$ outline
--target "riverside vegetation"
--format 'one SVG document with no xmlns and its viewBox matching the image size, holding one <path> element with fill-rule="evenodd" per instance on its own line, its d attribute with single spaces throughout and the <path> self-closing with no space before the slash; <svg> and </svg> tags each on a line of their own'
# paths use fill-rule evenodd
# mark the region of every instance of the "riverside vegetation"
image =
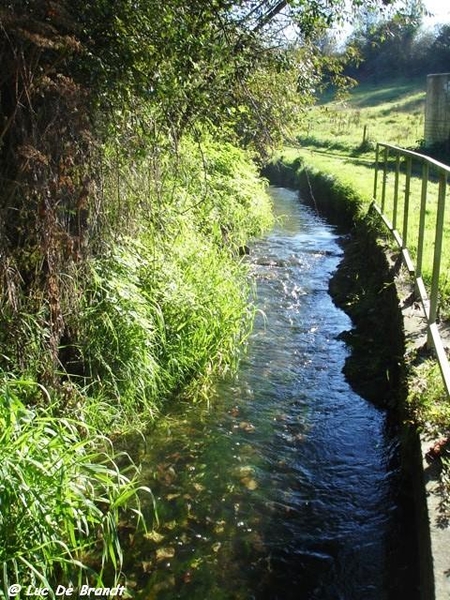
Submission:
<svg viewBox="0 0 450 600">
<path fill-rule="evenodd" d="M 156 415 L 164 400 L 177 394 L 198 398 L 206 396 L 212 377 L 234 367 L 240 346 L 251 324 L 252 313 L 245 267 L 235 259 L 239 246 L 271 224 L 270 204 L 255 169 L 242 152 L 226 144 L 202 144 L 202 157 L 196 143 L 186 140 L 180 149 L 177 178 L 170 181 L 152 213 L 152 223 L 141 218 L 140 228 L 117 237 L 112 247 L 80 265 L 71 265 L 68 286 L 71 293 L 65 311 L 65 325 L 72 333 L 72 341 L 59 348 L 66 360 L 63 376 L 54 386 L 38 384 L 47 335 L 44 315 L 32 315 L 32 304 L 38 299 L 17 294 L 14 300 L 20 307 L 20 320 L 9 316 L 8 348 L 15 348 L 18 364 L 13 361 L 14 353 L 3 357 L 0 448 L 2 513 L 0 523 L 2 575 L 5 588 L 12 582 L 36 581 L 48 586 L 48 578 L 63 577 L 67 582 L 91 552 L 119 570 L 122 558 L 117 528 L 121 508 L 129 504 L 139 520 L 139 493 L 152 493 L 138 484 L 138 470 L 127 457 L 114 451 L 109 438 L 122 432 L 142 429 Z M 136 173 L 121 174 L 131 192 L 120 191 L 120 201 L 128 204 L 127 210 L 138 210 L 139 201 L 149 196 L 146 163 L 142 163 L 143 178 Z M 112 184 L 103 193 L 113 196 L 119 192 Z M 203 173 L 202 158 L 209 165 Z M 81 585 L 82 568 L 77 576 Z M 23 351 L 24 338 L 29 346 Z"/>
<path fill-rule="evenodd" d="M 270 205 L 257 167 L 300 117 L 321 75 L 321 59 L 313 42 L 315 33 L 332 24 L 345 2 L 316 3 L 197 0 L 181 5 L 177 0 L 53 0 L 7 0 L 0 9 L 0 181 L 0 345 L 0 540 L 0 595 L 7 596 L 10 583 L 51 589 L 54 583 L 101 585 L 107 572 L 108 586 L 123 581 L 119 523 L 124 509 L 134 514 L 134 526 L 144 525 L 138 499 L 152 492 L 139 485 L 139 469 L 126 454 L 119 454 L 112 444 L 127 432 L 145 430 L 170 398 L 206 399 L 214 377 L 233 368 L 252 321 L 251 286 L 240 257 L 248 239 L 263 232 L 272 222 Z M 299 44 L 279 44 L 281 11 L 299 33 Z"/>
<path fill-rule="evenodd" d="M 182 12 L 177 3 L 142 3 L 139 19 L 135 20 L 135 3 L 74 2 L 19 2 L 10 2 L 0 10 L 0 55 L 4 68 L 0 77 L 1 127 L 0 275 L 1 279 L 0 434 L 0 596 L 7 597 L 10 584 L 52 588 L 52 583 L 101 584 L 106 568 L 109 583 L 119 581 L 123 559 L 118 525 L 124 508 L 135 515 L 134 527 L 141 526 L 140 496 L 152 492 L 139 484 L 139 469 L 128 456 L 115 450 L 111 441 L 126 432 L 145 429 L 169 397 L 205 398 L 213 377 L 233 367 L 252 320 L 250 285 L 238 250 L 272 223 L 270 203 L 249 149 L 241 148 L 230 118 L 229 131 L 222 132 L 203 111 L 206 102 L 199 89 L 189 91 L 188 78 L 201 85 L 197 70 L 201 63 L 217 60 L 222 36 L 238 34 L 216 18 L 226 16 L 226 3 L 192 4 Z M 229 62 L 230 72 L 220 77 L 230 95 L 234 73 Z M 170 64 L 174 75 L 184 69 L 182 90 L 171 77 Z M 160 86 L 151 93 L 148 87 L 152 71 Z M 213 91 L 211 64 L 205 74 Z M 157 72 L 163 62 L 166 78 L 163 82 Z M 234 112 L 233 102 L 223 99 Z"/>
</svg>

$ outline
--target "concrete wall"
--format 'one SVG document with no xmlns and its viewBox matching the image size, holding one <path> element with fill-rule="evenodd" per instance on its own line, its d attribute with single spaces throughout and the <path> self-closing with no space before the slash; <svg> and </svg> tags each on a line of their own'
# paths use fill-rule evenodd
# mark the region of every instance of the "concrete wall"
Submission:
<svg viewBox="0 0 450 600">
<path fill-rule="evenodd" d="M 450 142 L 450 73 L 443 73 L 441 74 L 431 74 L 427 76 L 427 86 L 425 110 L 425 130 L 424 134 L 425 140 L 425 144 L 429 146 L 437 143 Z"/>
</svg>

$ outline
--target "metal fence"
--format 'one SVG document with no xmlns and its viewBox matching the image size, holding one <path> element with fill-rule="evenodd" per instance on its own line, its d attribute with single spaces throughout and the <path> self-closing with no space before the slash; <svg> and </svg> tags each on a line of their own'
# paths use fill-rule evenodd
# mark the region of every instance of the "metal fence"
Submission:
<svg viewBox="0 0 450 600">
<path fill-rule="evenodd" d="M 404 263 L 415 283 L 416 290 L 422 304 L 428 327 L 428 345 L 434 347 L 448 395 L 450 398 L 450 367 L 437 324 L 438 316 L 443 249 L 446 233 L 450 236 L 450 227 L 445 226 L 450 218 L 445 209 L 448 177 L 450 173 L 450 167 L 424 155 L 388 144 L 378 143 L 376 149 L 376 155 L 374 181 L 374 206 L 393 236 L 401 251 Z M 425 255 L 429 255 L 428 262 Z"/>
</svg>

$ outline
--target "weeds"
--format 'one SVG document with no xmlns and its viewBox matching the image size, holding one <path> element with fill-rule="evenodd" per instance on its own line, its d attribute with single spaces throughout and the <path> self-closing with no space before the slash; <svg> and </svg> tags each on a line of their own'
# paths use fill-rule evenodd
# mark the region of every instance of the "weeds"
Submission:
<svg viewBox="0 0 450 600">
<path fill-rule="evenodd" d="M 120 469 L 107 437 L 146 428 L 165 401 L 172 397 L 206 398 L 216 375 L 235 367 L 241 345 L 249 330 L 253 313 L 246 268 L 238 256 L 249 237 L 258 235 L 272 223 L 270 202 L 255 167 L 244 152 L 204 135 L 201 141 L 187 138 L 174 149 L 154 148 L 134 159 L 106 150 L 99 212 L 91 228 L 90 252 L 80 260 L 69 260 L 52 276 L 58 280 L 51 298 L 35 282 L 28 296 L 8 271 L 10 295 L 1 297 L 2 334 L 2 372 L 11 373 L 0 380 L 0 538 L 4 543 L 0 551 L 4 593 L 10 583 L 44 585 L 58 578 L 99 581 L 107 568 L 119 575 L 122 561 L 118 531 L 119 513 L 128 505 L 138 511 L 139 489 L 136 469 Z M 59 318 L 55 328 L 52 317 Z"/>
<path fill-rule="evenodd" d="M 180 86 L 150 85 L 147 76 L 141 93 L 136 85 L 136 73 L 142 69 L 141 58 L 126 65 L 134 72 L 129 82 L 123 65 L 103 71 L 109 50 L 104 55 L 88 35 L 92 6 L 78 22 L 64 2 L 49 10 L 45 3 L 14 3 L 2 12 L 4 73 L 2 76 L 1 175 L 4 189 L 0 209 L 0 536 L 4 586 L 20 577 L 25 582 L 44 584 L 62 572 L 70 577 L 89 572 L 85 558 L 89 553 L 100 554 L 101 573 L 108 563 L 118 572 L 122 563 L 116 528 L 120 508 L 138 497 L 134 475 L 130 479 L 117 467 L 106 438 L 96 432 L 115 437 L 130 428 L 143 428 L 154 418 L 163 402 L 172 396 L 204 397 L 216 374 L 225 372 L 236 364 L 240 344 L 245 338 L 252 316 L 247 275 L 238 257 L 249 237 L 260 234 L 271 222 L 269 199 L 249 156 L 223 140 L 238 140 L 236 118 L 183 87 L 179 101 L 174 99 Z M 97 7 L 116 40 L 116 24 L 120 21 L 120 49 L 130 32 L 123 34 L 123 22 L 115 17 L 109 22 L 109 9 Z M 154 33 L 151 13 L 139 21 L 145 46 Z M 213 31 L 213 12 L 205 22 L 205 31 Z M 215 130 L 213 136 L 201 131 L 201 123 Z M 159 60 L 154 65 L 158 76 L 161 70 Z M 146 58 L 153 64 L 154 50 Z M 259 125 L 251 133 L 258 138 Z M 225 85 L 223 98 L 230 98 Z"/>
<path fill-rule="evenodd" d="M 411 368 L 411 384 L 409 388 L 408 402 L 410 409 L 415 421 L 421 429 L 424 429 L 433 436 L 450 435 L 450 407 L 438 365 L 434 360 L 428 359 Z"/>
<path fill-rule="evenodd" d="M 7 587 L 12 584 L 48 586 L 58 578 L 79 583 L 83 580 L 101 581 L 103 569 L 112 565 L 117 579 L 121 569 L 122 555 L 117 526 L 120 512 L 127 507 L 132 509 L 139 520 L 138 491 L 137 470 L 128 459 L 128 467 L 119 469 L 117 461 L 124 458 L 115 454 L 108 440 L 91 429 L 73 420 L 53 416 L 48 409 L 26 407 L 20 399 L 23 392 L 39 395 L 43 393 L 43 389 L 30 381 L 14 379 L 3 374 L 1 383 L 0 406 L 0 540 L 0 562 L 3 566 L 2 575 L 3 592 L 7 598 Z M 95 556 L 100 567 L 95 567 Z"/>
<path fill-rule="evenodd" d="M 252 316 L 246 270 L 239 258 L 240 249 L 250 237 L 261 234 L 272 222 L 270 205 L 262 183 L 243 152 L 226 143 L 217 144 L 206 137 L 202 144 L 186 139 L 179 148 L 176 169 L 166 171 L 166 178 L 150 211 L 146 208 L 155 188 L 147 174 L 155 167 L 143 161 L 138 171 L 121 172 L 130 182 L 128 195 L 120 198 L 126 215 L 140 210 L 141 220 L 134 219 L 134 230 L 128 235 L 125 221 L 122 235 L 116 237 L 112 248 L 90 262 L 78 313 L 72 314 L 68 322 L 72 337 L 72 355 L 78 356 L 69 375 L 71 381 L 87 399 L 82 403 L 83 417 L 90 422 L 105 422 L 115 429 L 142 426 L 157 413 L 164 400 L 176 394 L 193 397 L 200 392 L 204 394 L 216 374 L 225 372 L 236 364 L 239 348 L 248 331 Z"/>
</svg>

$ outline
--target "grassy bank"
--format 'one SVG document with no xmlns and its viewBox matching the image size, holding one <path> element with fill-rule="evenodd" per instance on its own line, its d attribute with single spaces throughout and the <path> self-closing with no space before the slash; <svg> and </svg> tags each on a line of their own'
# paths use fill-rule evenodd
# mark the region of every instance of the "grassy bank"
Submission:
<svg viewBox="0 0 450 600">
<path fill-rule="evenodd" d="M 368 206 L 373 199 L 375 151 L 375 142 L 383 142 L 420 151 L 426 151 L 423 147 L 424 124 L 425 80 L 395 81 L 382 87 L 368 84 L 358 86 L 345 101 L 324 101 L 312 110 L 304 131 L 299 132 L 295 147 L 286 152 L 288 158 L 299 156 L 309 165 L 311 170 L 326 173 L 357 193 L 364 205 Z M 438 196 L 438 185 L 435 178 L 431 178 L 428 190 L 428 201 L 423 264 L 423 277 L 426 283 L 430 284 L 433 265 L 436 209 Z M 421 191 L 420 167 L 413 164 L 413 176 L 411 182 L 408 247 L 413 260 L 417 254 Z M 450 267 L 450 214 L 447 210 L 444 237 L 440 283 L 441 303 L 441 317 L 447 318 L 450 310 L 450 282 L 448 278 Z M 386 213 L 392 215 L 395 164 L 393 160 L 387 176 L 387 198 Z M 402 210 L 402 195 L 405 185 L 401 174 L 399 187 L 400 203 L 400 215 Z M 396 226 L 401 232 L 403 225 L 401 216 Z M 381 182 L 377 189 L 380 196 Z"/>
<path fill-rule="evenodd" d="M 186 137 L 179 147 L 176 162 L 168 151 L 157 158 L 149 154 L 134 162 L 119 160 L 116 153 L 106 153 L 102 193 L 109 212 L 98 237 L 98 250 L 86 260 L 70 263 L 70 270 L 59 272 L 59 304 L 64 320 L 64 331 L 56 362 L 52 361 L 47 341 L 52 308 L 39 296 L 26 297 L 16 287 L 14 299 L 2 298 L 2 350 L 0 380 L 1 502 L 6 508 L 0 517 L 2 591 L 6 597 L 9 584 L 48 586 L 63 581 L 100 583 L 104 567 L 109 572 L 108 585 L 120 579 L 122 561 L 118 524 L 123 510 L 133 511 L 139 521 L 139 495 L 152 493 L 138 486 L 138 467 L 114 450 L 111 440 L 129 431 L 145 430 L 167 401 L 181 397 L 204 401 L 215 378 L 236 366 L 240 349 L 250 329 L 253 313 L 250 282 L 239 254 L 249 238 L 260 235 L 272 222 L 271 206 L 258 172 L 246 153 L 225 142 L 218 143 L 205 135 L 201 143 Z"/>
<path fill-rule="evenodd" d="M 149 164 L 144 163 L 123 173 L 121 202 L 133 216 L 133 228 L 125 222 L 122 228 L 126 235 L 117 236 L 112 247 L 90 263 L 90 284 L 82 298 L 81 312 L 74 315 L 72 348 L 67 348 L 74 356 L 81 347 L 82 375 L 75 368 L 69 376 L 72 384 L 89 399 L 83 404 L 87 421 L 98 419 L 114 428 L 133 427 L 138 428 L 156 413 L 165 400 L 176 395 L 204 398 L 215 376 L 235 366 L 241 342 L 245 339 L 252 319 L 246 270 L 238 257 L 249 238 L 260 235 L 272 222 L 270 203 L 255 168 L 245 153 L 224 142 L 219 143 L 206 139 L 201 146 L 187 139 L 180 146 L 177 164 L 171 164 L 167 156 L 164 185 L 155 192 L 153 180 L 148 178 Z M 118 192 L 113 188 L 107 191 L 113 198 Z M 100 410 L 105 398 L 108 411 Z M 134 218 L 139 210 L 142 218 Z"/>
<path fill-rule="evenodd" d="M 303 147 L 351 156 L 372 160 L 373 143 L 384 142 L 408 148 L 417 147 L 424 138 L 424 111 L 426 80 L 421 79 L 395 80 L 382 86 L 370 83 L 359 84 L 343 99 L 337 101 L 330 95 L 324 96 L 318 104 L 311 108 L 303 129 L 298 134 L 298 139 Z"/>
</svg>

